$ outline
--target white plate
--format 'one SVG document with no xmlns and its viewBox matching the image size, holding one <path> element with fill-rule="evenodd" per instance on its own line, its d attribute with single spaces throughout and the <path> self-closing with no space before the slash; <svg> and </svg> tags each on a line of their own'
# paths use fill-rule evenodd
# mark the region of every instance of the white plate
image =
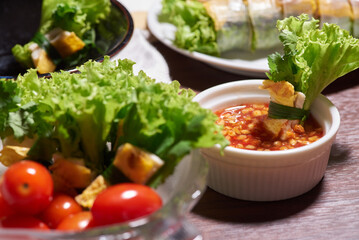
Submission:
<svg viewBox="0 0 359 240">
<path fill-rule="evenodd" d="M 131 40 L 126 46 L 125 48 L 121 50 L 118 54 L 112 57 L 111 60 L 123 59 L 128 58 L 136 63 L 133 67 L 134 73 L 137 74 L 141 69 L 150 77 L 156 79 L 157 82 L 164 82 L 168 83 L 172 81 L 170 77 L 169 70 L 167 63 L 163 57 L 145 38 L 141 30 L 135 29 Z"/>
<path fill-rule="evenodd" d="M 210 65 L 228 72 L 250 76 L 257 77 L 266 77 L 265 72 L 269 71 L 267 60 L 267 56 L 274 51 L 254 52 L 256 53 L 244 52 L 239 52 L 234 54 L 238 57 L 232 58 L 221 58 L 208 55 L 196 52 L 190 52 L 179 48 L 174 46 L 173 42 L 175 34 L 176 28 L 174 25 L 166 23 L 158 22 L 158 14 L 160 13 L 162 6 L 160 2 L 161 1 L 157 1 L 152 8 L 149 9 L 147 21 L 148 26 L 151 32 L 157 39 L 170 48 L 184 55 L 197 60 L 201 61 Z"/>
</svg>

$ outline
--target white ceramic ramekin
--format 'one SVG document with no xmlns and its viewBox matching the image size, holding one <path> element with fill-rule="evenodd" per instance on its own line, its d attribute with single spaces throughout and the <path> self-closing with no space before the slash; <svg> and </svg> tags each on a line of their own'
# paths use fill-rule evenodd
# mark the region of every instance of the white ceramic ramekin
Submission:
<svg viewBox="0 0 359 240">
<path fill-rule="evenodd" d="M 266 152 L 240 149 L 230 147 L 226 147 L 221 155 L 219 146 L 201 150 L 202 154 L 209 161 L 209 167 L 208 186 L 217 191 L 225 195 L 239 199 L 257 201 L 271 201 L 287 199 L 300 195 L 308 191 L 318 184 L 323 177 L 327 166 L 331 148 L 340 124 L 340 116 L 336 107 L 325 96 L 321 95 L 314 101 L 310 112 L 323 128 L 325 133 L 323 137 L 315 142 L 299 148 L 287 150 Z M 206 90 L 200 93 L 194 98 L 202 107 L 210 109 L 214 111 L 243 103 L 268 102 L 269 98 L 268 90 L 258 89 L 263 80 L 243 80 L 219 85 Z"/>
</svg>

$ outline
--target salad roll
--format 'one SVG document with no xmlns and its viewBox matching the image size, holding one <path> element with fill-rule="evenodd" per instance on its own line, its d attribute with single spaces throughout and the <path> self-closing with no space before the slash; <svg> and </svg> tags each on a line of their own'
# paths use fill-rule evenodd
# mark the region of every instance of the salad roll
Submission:
<svg viewBox="0 0 359 240">
<path fill-rule="evenodd" d="M 253 28 L 252 49 L 256 49 L 261 50 L 274 48 L 280 44 L 278 36 L 278 31 L 276 27 L 277 20 L 282 18 L 282 14 L 280 6 L 276 2 L 275 0 L 248 0 L 248 8 L 249 14 Z"/>
<path fill-rule="evenodd" d="M 248 14 L 247 7 L 242 0 L 209 0 L 202 3 L 213 20 L 215 24 L 215 29 L 217 32 L 217 39 L 218 48 L 220 52 L 224 52 L 232 50 L 245 50 L 250 49 L 251 37 L 251 28 Z"/>
<path fill-rule="evenodd" d="M 359 36 L 359 0 L 162 0 L 162 8 L 159 18 L 159 22 L 168 22 L 175 25 L 177 29 L 175 36 L 174 45 L 180 48 L 216 56 L 226 56 L 229 51 L 240 51 L 275 50 L 280 46 L 279 33 L 276 27 L 277 21 L 290 16 L 299 16 L 304 13 L 310 18 L 318 19 L 321 27 L 326 23 L 335 23 L 355 36 Z"/>
<path fill-rule="evenodd" d="M 320 24 L 322 28 L 324 22 L 325 23 L 333 23 L 338 25 L 343 29 L 348 30 L 346 31 L 351 31 L 352 25 L 352 15 L 353 15 L 350 4 L 348 0 L 318 0 L 318 13 L 320 20 Z"/>
<path fill-rule="evenodd" d="M 282 7 L 283 13 L 283 17 L 296 16 L 298 16 L 304 13 L 311 17 L 313 17 L 315 14 L 317 10 L 317 5 L 315 0 L 277 0 L 277 3 Z"/>
</svg>

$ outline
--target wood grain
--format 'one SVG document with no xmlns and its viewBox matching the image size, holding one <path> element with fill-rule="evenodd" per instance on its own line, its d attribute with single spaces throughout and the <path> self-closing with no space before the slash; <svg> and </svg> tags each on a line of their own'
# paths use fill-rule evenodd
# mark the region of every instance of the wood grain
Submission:
<svg viewBox="0 0 359 240">
<path fill-rule="evenodd" d="M 323 93 L 334 103 L 339 110 L 341 117 L 341 126 L 331 152 L 329 163 L 325 176 L 317 186 L 307 193 L 292 199 L 274 202 L 252 202 L 233 199 L 220 194 L 209 188 L 188 216 L 190 222 L 194 224 L 201 232 L 205 239 L 273 239 L 277 240 L 284 239 L 318 240 L 323 239 L 359 239 L 359 71 L 357 70 L 331 84 Z M 200 91 L 215 85 L 226 82 L 244 79 L 250 79 L 250 77 L 231 74 L 214 68 L 174 52 L 158 42 L 152 43 L 163 55 L 168 63 L 172 79 L 176 79 L 184 86 Z"/>
</svg>

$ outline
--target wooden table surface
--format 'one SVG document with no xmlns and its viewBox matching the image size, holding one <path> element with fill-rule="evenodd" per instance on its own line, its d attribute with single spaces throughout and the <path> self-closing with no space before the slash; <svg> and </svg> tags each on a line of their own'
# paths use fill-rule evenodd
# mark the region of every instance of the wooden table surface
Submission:
<svg viewBox="0 0 359 240">
<path fill-rule="evenodd" d="M 237 200 L 220 194 L 209 188 L 187 217 L 190 223 L 194 224 L 201 233 L 204 239 L 267 239 L 314 239 L 359 239 L 359 106 L 359 71 L 354 71 L 331 84 L 323 93 L 336 105 L 341 115 L 341 126 L 332 149 L 327 170 L 324 178 L 315 188 L 303 195 L 292 199 L 273 202 L 256 202 Z M 251 77 L 232 74 L 219 70 L 176 53 L 160 43 L 156 41 L 152 43 L 164 57 L 168 64 L 171 78 L 177 80 L 184 86 L 200 91 L 221 83 L 245 79 L 251 79 Z"/>
</svg>

